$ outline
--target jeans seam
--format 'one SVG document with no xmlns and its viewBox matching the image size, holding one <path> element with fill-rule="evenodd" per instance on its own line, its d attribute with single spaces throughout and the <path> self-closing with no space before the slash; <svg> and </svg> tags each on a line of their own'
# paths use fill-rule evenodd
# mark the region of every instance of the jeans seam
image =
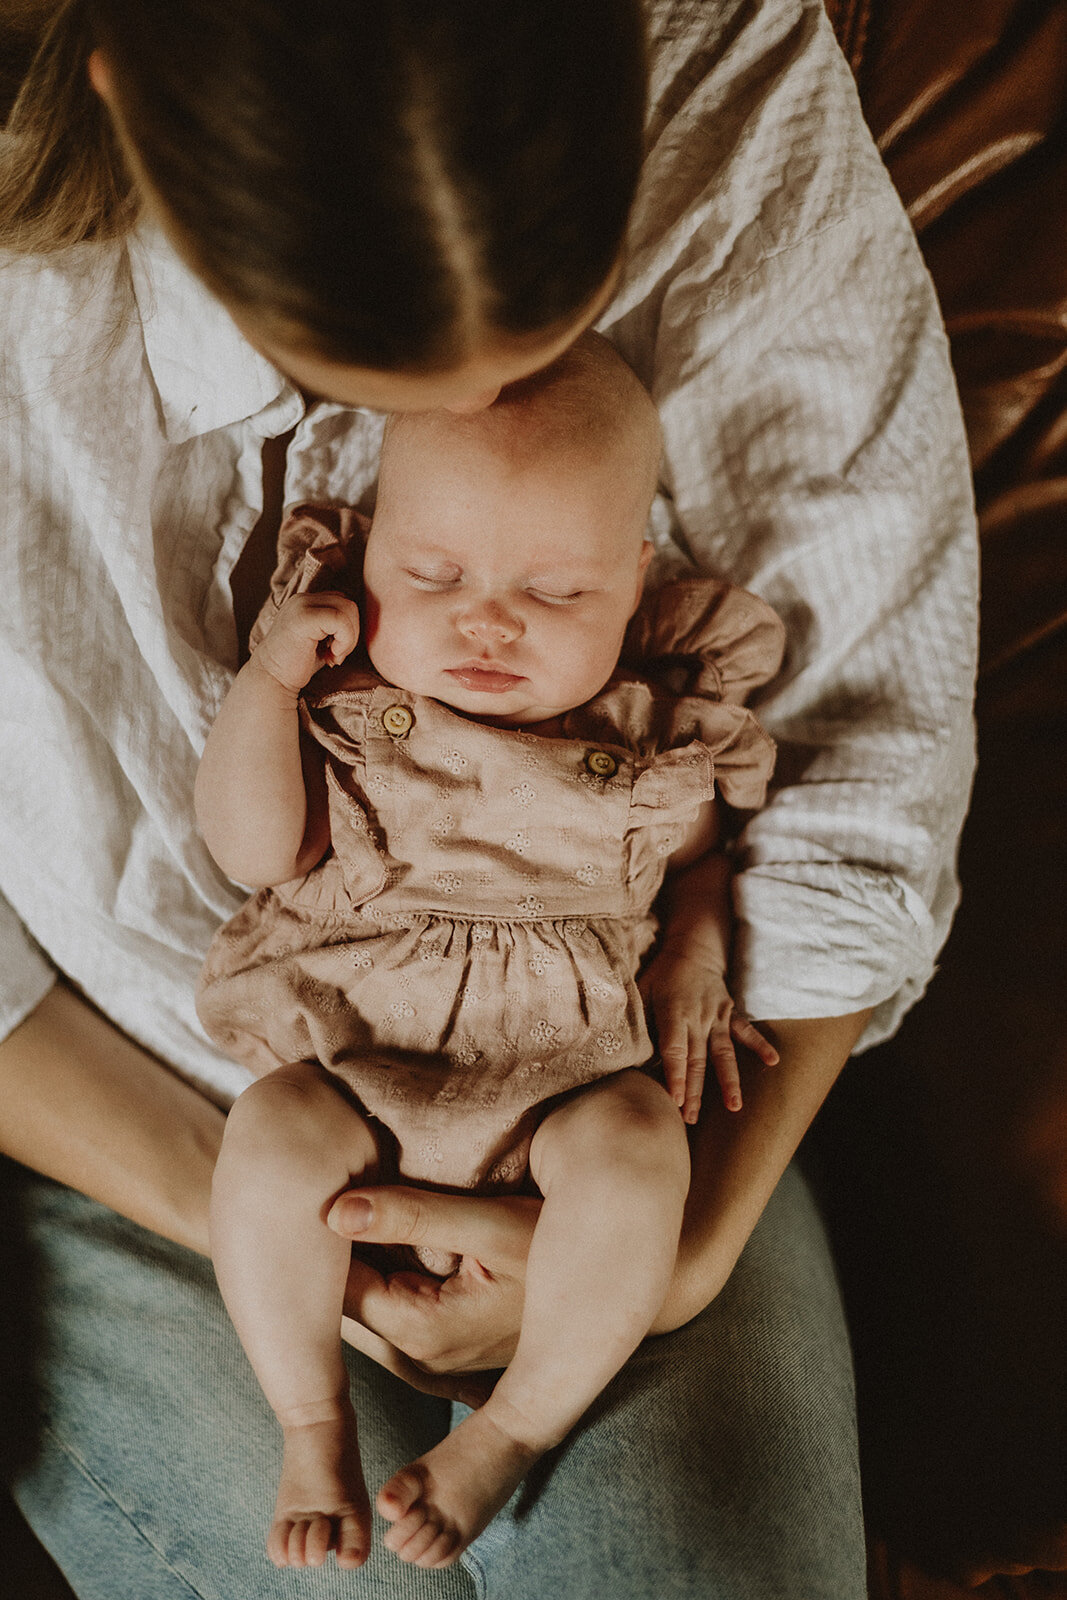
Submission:
<svg viewBox="0 0 1067 1600">
<path fill-rule="evenodd" d="M 138 1538 L 150 1549 L 160 1564 L 197 1600 L 209 1600 L 202 1590 L 193 1587 L 184 1575 L 179 1572 L 142 1528 L 137 1523 L 132 1515 L 97 1476 L 78 1452 L 46 1424 L 43 1430 L 84 1479 L 93 1485 L 99 1494 L 108 1501 L 125 1520 Z"/>
<path fill-rule="evenodd" d="M 476 1591 L 476 1600 L 486 1600 L 488 1593 L 488 1585 L 484 1568 L 479 1558 L 469 1547 L 461 1556 L 461 1564 L 473 1580 Z"/>
</svg>

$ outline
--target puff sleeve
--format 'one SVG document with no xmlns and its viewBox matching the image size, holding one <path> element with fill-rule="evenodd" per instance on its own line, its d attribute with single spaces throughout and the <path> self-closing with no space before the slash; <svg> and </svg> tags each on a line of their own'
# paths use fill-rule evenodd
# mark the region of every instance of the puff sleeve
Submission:
<svg viewBox="0 0 1067 1600">
<path fill-rule="evenodd" d="M 278 559 L 271 580 L 270 593 L 250 631 L 249 646 L 253 651 L 265 636 L 282 604 L 292 594 L 334 588 L 358 598 L 361 587 L 362 550 L 365 520 L 352 508 L 315 507 L 302 504 L 293 508 L 284 521 L 278 535 Z"/>
<path fill-rule="evenodd" d="M 756 596 L 716 580 L 694 579 L 664 585 L 646 598 L 630 623 L 623 651 L 623 663 L 639 665 L 643 684 L 627 686 L 631 693 L 645 691 L 649 700 L 644 715 L 649 743 L 658 753 L 635 785 L 635 802 L 642 804 L 659 787 L 655 772 L 687 747 L 704 747 L 715 792 L 732 807 L 748 810 L 762 806 L 774 764 L 775 745 L 752 712 L 741 703 L 748 693 L 774 676 L 782 660 L 785 630 L 773 610 Z M 626 719 L 632 726 L 640 719 L 632 706 Z"/>
</svg>

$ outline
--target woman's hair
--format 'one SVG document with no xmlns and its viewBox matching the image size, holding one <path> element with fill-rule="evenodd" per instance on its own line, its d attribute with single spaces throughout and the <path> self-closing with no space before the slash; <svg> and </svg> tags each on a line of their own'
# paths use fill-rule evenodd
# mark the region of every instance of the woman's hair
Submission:
<svg viewBox="0 0 1067 1600">
<path fill-rule="evenodd" d="M 108 238 L 125 232 L 136 219 L 138 204 L 110 122 L 88 79 L 88 60 L 93 42 L 86 5 L 60 0 L 50 6 L 28 4 L 2 19 L 0 41 L 11 72 L 21 71 L 22 83 L 10 107 L 11 79 L 3 83 L 7 121 L 0 138 L 0 247 L 27 253 L 45 253 L 88 240 Z"/>
<path fill-rule="evenodd" d="M 457 364 L 480 331 L 516 335 L 548 329 L 575 316 L 603 284 L 618 256 L 642 157 L 646 76 L 642 0 L 241 0 L 64 0 L 47 31 L 11 114 L 0 151 L 0 246 L 38 252 L 125 233 L 138 213 L 136 189 L 108 114 L 88 84 L 88 55 L 98 45 L 108 63 L 122 144 L 192 264 L 217 294 L 270 336 L 330 359 L 381 369 L 436 370 Z"/>
</svg>

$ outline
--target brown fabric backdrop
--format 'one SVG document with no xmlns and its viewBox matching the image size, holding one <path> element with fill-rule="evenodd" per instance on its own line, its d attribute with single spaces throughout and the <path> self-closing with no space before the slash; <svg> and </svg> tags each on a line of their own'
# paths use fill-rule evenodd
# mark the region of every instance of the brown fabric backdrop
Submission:
<svg viewBox="0 0 1067 1600">
<path fill-rule="evenodd" d="M 932 1571 L 977 1575 L 1017 1567 L 1067 1568 L 1067 748 L 1067 5 L 1057 0 L 830 0 L 828 7 L 857 77 L 865 113 L 914 223 L 945 312 L 974 461 L 983 561 L 978 776 L 962 850 L 963 903 L 937 978 L 894 1042 L 851 1064 L 821 1121 L 818 1138 L 855 1332 L 867 1485 L 873 1523 Z"/>
</svg>

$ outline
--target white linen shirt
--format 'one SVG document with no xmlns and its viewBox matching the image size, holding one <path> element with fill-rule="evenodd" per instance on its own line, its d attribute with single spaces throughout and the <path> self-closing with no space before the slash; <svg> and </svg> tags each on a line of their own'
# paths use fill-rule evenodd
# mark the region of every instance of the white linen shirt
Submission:
<svg viewBox="0 0 1067 1600">
<path fill-rule="evenodd" d="M 875 1005 L 865 1045 L 886 1036 L 928 981 L 955 904 L 954 850 L 971 782 L 977 550 L 967 454 L 939 311 L 909 226 L 862 122 L 854 86 L 818 0 L 657 0 L 651 7 L 653 75 L 647 161 L 633 217 L 624 282 L 600 324 L 652 391 L 665 426 L 663 481 L 651 518 L 663 573 L 691 563 L 757 591 L 781 613 L 789 635 L 785 669 L 757 706 L 780 748 L 775 790 L 739 840 L 734 990 L 754 1017 L 837 1015 Z M 229 578 L 262 508 L 262 442 L 292 429 L 283 498 L 373 506 L 382 418 L 359 408 L 305 403 L 148 226 L 122 243 L 81 247 L 47 259 L 0 258 L 1 771 L 0 860 L 0 1023 L 13 1028 L 61 971 L 129 1035 L 224 1104 L 248 1079 L 208 1043 L 193 1009 L 198 969 L 214 929 L 245 897 L 214 865 L 196 830 L 192 799 L 197 760 L 238 661 Z"/>
</svg>

